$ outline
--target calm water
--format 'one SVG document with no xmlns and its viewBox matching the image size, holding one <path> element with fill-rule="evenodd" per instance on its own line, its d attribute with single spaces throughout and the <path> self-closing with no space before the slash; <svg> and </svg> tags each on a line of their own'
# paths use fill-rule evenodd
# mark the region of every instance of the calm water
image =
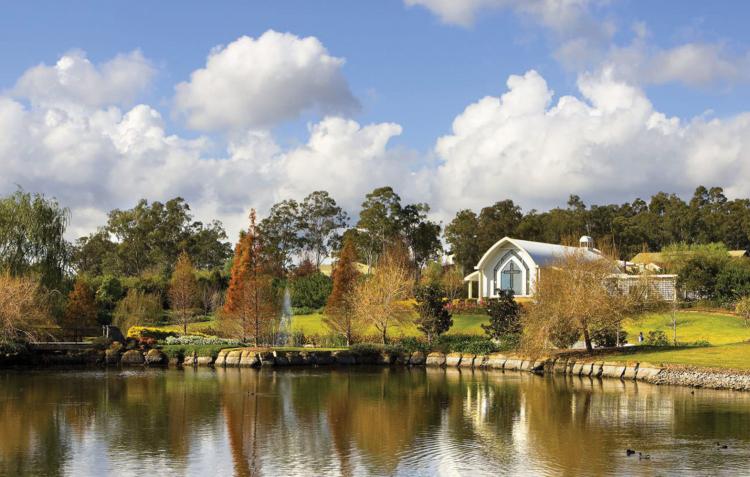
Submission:
<svg viewBox="0 0 750 477">
<path fill-rule="evenodd" d="M 412 369 L 355 368 L 347 369 L 228 370 L 72 371 L 0 371 L 0 475 L 249 475 L 466 475 L 750 475 L 750 394 L 699 390 L 602 380 L 536 376 L 520 373 Z M 626 447 L 650 454 L 650 461 L 624 455 Z M 716 442 L 728 445 L 728 450 L 717 449 Z"/>
</svg>

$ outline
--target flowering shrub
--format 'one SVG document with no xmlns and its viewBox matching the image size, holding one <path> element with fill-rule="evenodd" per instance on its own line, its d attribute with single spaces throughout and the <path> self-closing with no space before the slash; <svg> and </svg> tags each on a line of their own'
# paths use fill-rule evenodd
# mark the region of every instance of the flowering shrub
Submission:
<svg viewBox="0 0 750 477">
<path fill-rule="evenodd" d="M 128 329 L 127 336 L 129 338 L 143 339 L 144 338 L 152 338 L 156 340 L 163 340 L 169 337 L 177 336 L 177 333 L 173 331 L 166 331 L 160 328 L 141 326 L 133 326 Z"/>
<path fill-rule="evenodd" d="M 207 345 L 219 345 L 236 346 L 241 344 L 239 340 L 233 339 L 226 339 L 213 336 L 187 335 L 180 336 L 170 336 L 166 338 L 165 343 L 168 345 L 194 345 L 198 346 Z"/>
<path fill-rule="evenodd" d="M 486 314 L 486 310 L 485 303 L 472 299 L 455 299 L 446 305 L 446 309 L 453 314 Z"/>
</svg>

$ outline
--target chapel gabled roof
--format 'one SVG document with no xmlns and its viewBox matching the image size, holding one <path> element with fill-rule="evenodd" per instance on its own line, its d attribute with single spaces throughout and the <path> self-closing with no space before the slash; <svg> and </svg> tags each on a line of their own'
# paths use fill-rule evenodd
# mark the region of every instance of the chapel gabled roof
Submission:
<svg viewBox="0 0 750 477">
<path fill-rule="evenodd" d="M 506 236 L 494 244 L 481 258 L 475 268 L 477 269 L 481 268 L 485 261 L 492 255 L 494 251 L 508 244 L 511 244 L 525 251 L 539 267 L 543 267 L 560 258 L 568 254 L 583 252 L 585 256 L 592 258 L 600 258 L 601 254 L 596 249 L 583 249 L 579 247 L 566 246 L 557 244 L 551 244 L 542 242 L 514 239 Z"/>
</svg>

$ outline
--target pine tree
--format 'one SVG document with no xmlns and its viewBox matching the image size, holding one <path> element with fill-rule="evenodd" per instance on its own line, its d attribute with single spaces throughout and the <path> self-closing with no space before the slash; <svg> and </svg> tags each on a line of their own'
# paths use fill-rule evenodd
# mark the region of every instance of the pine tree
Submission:
<svg viewBox="0 0 750 477">
<path fill-rule="evenodd" d="M 351 345 L 354 332 L 357 324 L 352 304 L 352 300 L 359 276 L 359 272 L 356 268 L 356 255 L 355 246 L 352 239 L 346 238 L 333 271 L 333 288 L 326 305 L 324 323 L 332 330 L 346 337 L 347 346 Z"/>
<path fill-rule="evenodd" d="M 252 335 L 255 346 L 259 346 L 269 334 L 272 325 L 280 314 L 279 300 L 273 285 L 273 277 L 269 270 L 269 262 L 264 254 L 264 247 L 257 227 L 255 210 L 251 210 L 249 230 L 242 233 L 236 247 L 222 319 L 229 332 L 245 341 Z"/>
<path fill-rule="evenodd" d="M 179 320 L 183 325 L 183 332 L 187 334 L 187 326 L 194 311 L 197 300 L 198 288 L 198 284 L 189 255 L 183 251 L 178 258 L 172 276 L 170 284 L 169 293 L 170 302 L 173 310 L 177 315 Z"/>
<path fill-rule="evenodd" d="M 73 290 L 69 294 L 68 301 L 63 318 L 63 328 L 72 331 L 74 341 L 78 340 L 83 329 L 97 326 L 97 313 L 98 311 L 93 290 L 89 287 L 83 279 L 79 278 L 75 282 Z"/>
</svg>

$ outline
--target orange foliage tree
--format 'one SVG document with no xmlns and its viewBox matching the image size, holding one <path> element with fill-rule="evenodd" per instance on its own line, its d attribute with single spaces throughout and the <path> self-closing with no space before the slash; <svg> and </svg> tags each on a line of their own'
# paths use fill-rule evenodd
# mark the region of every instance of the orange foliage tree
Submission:
<svg viewBox="0 0 750 477">
<path fill-rule="evenodd" d="M 221 315 L 222 325 L 229 334 L 245 341 L 252 336 L 255 347 L 269 340 L 273 326 L 280 315 L 279 297 L 273 286 L 273 276 L 270 270 L 271 266 L 266 255 L 256 222 L 256 212 L 252 210 L 250 216 L 250 225 L 247 231 L 242 233 L 235 249 L 229 286 L 223 311 Z"/>
<path fill-rule="evenodd" d="M 352 239 L 347 237 L 332 272 L 333 278 L 333 288 L 326 305 L 324 323 L 333 331 L 345 337 L 347 346 L 351 345 L 353 334 L 358 324 L 353 305 L 353 298 L 360 272 L 356 268 L 356 255 L 355 246 Z"/>
<path fill-rule="evenodd" d="M 68 301 L 63 318 L 63 328 L 71 332 L 74 340 L 78 340 L 83 329 L 95 327 L 97 324 L 97 307 L 94 292 L 83 279 L 78 278 L 75 283 L 73 288 L 68 297 Z"/>
<path fill-rule="evenodd" d="M 169 291 L 170 302 L 174 311 L 178 317 L 183 326 L 183 332 L 187 335 L 187 325 L 195 311 L 195 306 L 197 302 L 198 284 L 189 255 L 183 251 L 178 258 L 171 279 Z"/>
</svg>

